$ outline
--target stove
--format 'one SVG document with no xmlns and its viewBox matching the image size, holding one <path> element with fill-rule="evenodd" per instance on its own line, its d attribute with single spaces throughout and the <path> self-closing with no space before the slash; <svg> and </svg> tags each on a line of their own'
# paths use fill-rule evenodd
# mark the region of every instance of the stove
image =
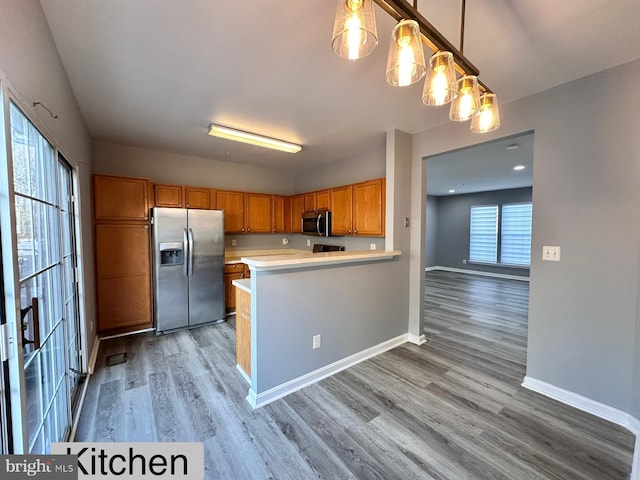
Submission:
<svg viewBox="0 0 640 480">
<path fill-rule="evenodd" d="M 344 251 L 346 247 L 337 245 L 318 244 L 314 244 L 313 249 L 313 253 L 323 252 L 340 251 Z"/>
</svg>

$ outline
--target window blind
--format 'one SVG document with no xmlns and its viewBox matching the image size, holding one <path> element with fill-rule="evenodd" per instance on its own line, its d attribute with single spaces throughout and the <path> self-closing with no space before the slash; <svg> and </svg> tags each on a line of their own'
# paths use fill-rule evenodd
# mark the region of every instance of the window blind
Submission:
<svg viewBox="0 0 640 480">
<path fill-rule="evenodd" d="M 500 262 L 504 264 L 526 266 L 530 266 L 531 245 L 532 203 L 522 203 L 520 204 L 506 204 L 502 206 L 501 237 L 501 245 Z"/>
<path fill-rule="evenodd" d="M 498 205 L 491 206 L 475 206 L 471 207 L 470 232 L 470 247 L 469 260 L 477 262 L 497 263 L 498 214 Z"/>
</svg>

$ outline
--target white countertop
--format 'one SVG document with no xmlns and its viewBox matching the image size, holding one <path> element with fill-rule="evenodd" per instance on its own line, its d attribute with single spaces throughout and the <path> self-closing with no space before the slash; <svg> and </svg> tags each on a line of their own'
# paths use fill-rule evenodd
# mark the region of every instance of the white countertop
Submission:
<svg viewBox="0 0 640 480">
<path fill-rule="evenodd" d="M 310 253 L 312 252 L 298 253 L 293 253 L 281 255 L 253 256 L 242 257 L 241 262 L 247 264 L 252 271 L 261 271 L 321 266 L 362 262 L 368 262 L 384 260 L 393 258 L 402 254 L 400 250 L 381 251 L 364 250 L 360 251 L 348 251 L 326 252 Z"/>
<path fill-rule="evenodd" d="M 237 263 L 241 263 L 242 257 L 266 256 L 277 255 L 289 255 L 294 254 L 307 253 L 307 251 L 298 249 L 288 248 L 273 248 L 275 249 L 247 250 L 242 250 L 226 249 L 225 254 L 225 264 Z"/>
<path fill-rule="evenodd" d="M 232 285 L 241 289 L 249 293 L 251 293 L 251 281 L 248 277 L 247 279 L 237 279 L 232 281 Z"/>
</svg>

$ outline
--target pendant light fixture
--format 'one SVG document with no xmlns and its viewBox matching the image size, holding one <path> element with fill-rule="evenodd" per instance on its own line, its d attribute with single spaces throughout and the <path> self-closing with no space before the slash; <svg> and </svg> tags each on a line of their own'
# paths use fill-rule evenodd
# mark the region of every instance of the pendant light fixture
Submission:
<svg viewBox="0 0 640 480">
<path fill-rule="evenodd" d="M 466 121 L 471 119 L 473 115 L 478 114 L 480 107 L 478 82 L 476 76 L 468 75 L 463 75 L 458 81 L 458 95 L 451 104 L 449 116 L 450 120 L 455 121 Z"/>
<path fill-rule="evenodd" d="M 348 60 L 355 60 L 369 55 L 375 48 L 377 44 L 377 31 L 373 4 L 373 0 L 338 0 L 332 38 L 332 48 L 337 55 Z"/>
<path fill-rule="evenodd" d="M 472 119 L 471 128 L 473 132 L 489 132 L 498 128 L 500 124 L 497 97 L 487 86 L 478 79 L 479 71 L 463 54 L 466 5 L 466 0 L 462 0 L 460 38 L 460 51 L 419 13 L 416 0 L 411 4 L 409 0 L 338 0 L 331 47 L 338 56 L 351 60 L 361 58 L 371 53 L 377 44 L 377 34 L 373 2 L 398 22 L 392 33 L 385 76 L 388 83 L 394 86 L 405 86 L 414 84 L 426 75 L 422 96 L 423 103 L 430 106 L 437 106 L 451 103 L 449 118 L 455 121 L 464 121 Z M 427 69 L 424 59 L 423 43 L 433 52 Z M 456 73 L 462 75 L 456 82 Z"/>
<path fill-rule="evenodd" d="M 417 22 L 413 20 L 401 20 L 394 28 L 392 32 L 386 71 L 386 79 L 389 84 L 393 86 L 409 86 L 419 81 L 425 75 L 426 70 L 419 26 Z"/>
<path fill-rule="evenodd" d="M 454 64 L 453 53 L 445 51 L 439 51 L 430 58 L 422 96 L 423 104 L 431 106 L 438 106 L 446 104 L 452 101 L 457 96 L 458 92 Z"/>
<path fill-rule="evenodd" d="M 472 118 L 471 131 L 475 133 L 486 133 L 496 130 L 500 125 L 500 121 L 498 103 L 496 94 L 490 93 L 485 93 L 480 98 L 480 108 L 479 113 Z"/>
</svg>

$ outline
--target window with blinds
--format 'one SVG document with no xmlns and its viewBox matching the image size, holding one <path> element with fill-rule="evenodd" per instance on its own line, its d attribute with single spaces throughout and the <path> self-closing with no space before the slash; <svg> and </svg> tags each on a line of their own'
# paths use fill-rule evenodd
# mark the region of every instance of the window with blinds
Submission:
<svg viewBox="0 0 640 480">
<path fill-rule="evenodd" d="M 505 204 L 500 207 L 496 205 L 471 207 L 470 216 L 470 238 L 469 261 L 473 262 L 499 264 L 517 266 L 530 266 L 532 219 L 532 202 L 527 203 Z"/>
<path fill-rule="evenodd" d="M 501 236 L 500 263 L 521 266 L 530 266 L 531 245 L 532 203 L 522 203 L 520 204 L 506 204 L 502 206 Z"/>
<path fill-rule="evenodd" d="M 470 223 L 470 249 L 469 260 L 473 262 L 497 263 L 498 222 L 498 205 L 490 206 L 475 206 L 471 207 Z"/>
</svg>

